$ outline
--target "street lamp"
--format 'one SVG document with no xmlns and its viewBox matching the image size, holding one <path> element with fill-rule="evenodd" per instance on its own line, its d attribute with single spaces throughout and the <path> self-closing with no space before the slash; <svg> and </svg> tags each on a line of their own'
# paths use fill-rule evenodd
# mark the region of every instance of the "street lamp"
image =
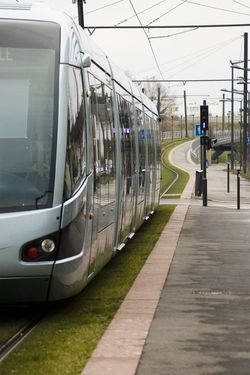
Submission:
<svg viewBox="0 0 250 375">
<path fill-rule="evenodd" d="M 231 102 L 231 99 L 227 98 L 225 98 L 225 93 L 223 93 L 223 95 L 222 99 L 219 100 L 219 102 L 222 102 L 222 130 L 224 133 L 225 127 L 225 102 Z M 225 89 L 221 89 L 221 91 L 230 92 L 230 91 Z M 228 120 L 228 125 L 229 123 L 229 118 Z"/>
<path fill-rule="evenodd" d="M 244 91 L 234 89 L 234 69 L 238 69 L 240 67 L 234 63 L 230 60 L 231 66 L 231 90 L 223 89 L 221 89 L 222 92 L 226 92 L 231 93 L 231 159 L 230 157 L 231 165 L 231 170 L 234 169 L 234 94 L 244 95 Z"/>
<path fill-rule="evenodd" d="M 183 129 L 183 115 L 181 115 L 181 137 L 182 139 Z"/>
<path fill-rule="evenodd" d="M 240 106 L 239 110 L 240 116 L 240 122 L 239 120 L 240 128 L 240 167 L 242 164 L 242 114 L 243 110 L 242 107 L 242 103 L 243 99 L 235 99 L 234 97 L 234 102 L 239 102 Z M 227 102 L 231 102 L 232 99 L 230 98 L 225 98 L 225 97 L 219 101 L 224 103 Z"/>
<path fill-rule="evenodd" d="M 231 170 L 235 169 L 234 168 L 234 84 L 234 73 L 233 64 L 230 60 L 232 70 L 231 71 L 231 153 L 230 157 L 231 163 Z M 229 92 L 229 90 L 223 89 L 220 91 Z"/>
<path fill-rule="evenodd" d="M 247 121 L 248 115 L 248 96 L 247 98 L 248 92 L 248 71 L 250 70 L 248 67 L 248 33 L 244 32 L 244 60 L 236 62 L 235 62 L 233 67 L 237 69 L 241 70 L 244 72 L 243 83 L 243 132 L 243 170 L 245 174 L 246 172 L 247 156 L 247 140 L 248 128 L 247 130 L 248 125 Z M 243 62 L 243 67 L 238 64 L 242 64 Z"/>
<path fill-rule="evenodd" d="M 225 95 L 223 92 L 223 97 L 222 102 L 223 100 L 222 109 L 222 130 L 224 133 L 225 123 L 225 105 L 224 98 L 225 100 Z"/>
<path fill-rule="evenodd" d="M 248 33 L 244 33 L 244 84 L 243 89 L 244 93 L 243 100 L 243 106 L 244 110 L 243 115 L 243 163 L 243 172 L 246 173 L 247 152 L 247 114 L 248 100 L 247 96 L 248 92 Z"/>
<path fill-rule="evenodd" d="M 233 91 L 235 94 L 244 95 L 244 92 L 241 90 L 234 89 Z M 221 89 L 220 91 L 228 93 L 232 93 L 232 90 L 225 89 Z"/>
</svg>

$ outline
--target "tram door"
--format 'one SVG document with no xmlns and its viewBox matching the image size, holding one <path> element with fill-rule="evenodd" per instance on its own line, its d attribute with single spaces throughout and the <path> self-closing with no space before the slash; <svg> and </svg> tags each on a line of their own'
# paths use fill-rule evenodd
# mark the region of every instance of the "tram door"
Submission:
<svg viewBox="0 0 250 375">
<path fill-rule="evenodd" d="M 139 177 L 138 190 L 137 207 L 136 216 L 136 228 L 138 228 L 142 222 L 144 217 L 145 192 L 145 187 L 146 165 L 146 158 L 145 127 L 144 129 L 142 118 L 143 120 L 143 115 L 142 110 L 137 110 L 136 121 L 137 119 L 138 137 L 138 173 Z"/>
<path fill-rule="evenodd" d="M 159 190 L 160 186 L 159 185 L 160 181 L 159 181 L 157 156 L 157 144 L 158 140 L 157 135 L 156 123 L 154 119 L 151 119 L 151 125 L 152 133 L 151 131 L 152 137 L 152 146 L 151 144 L 152 150 L 152 198 L 151 207 L 153 211 L 157 202 L 157 195 L 159 194 Z"/>
<path fill-rule="evenodd" d="M 148 118 L 148 169 L 149 187 L 148 208 L 148 212 L 151 212 L 153 209 L 155 197 L 156 180 L 155 171 L 155 152 L 154 139 L 154 135 L 153 122 L 151 117 L 149 120 Z"/>
<path fill-rule="evenodd" d="M 91 118 L 93 138 L 93 200 L 94 212 L 92 234 L 91 259 L 89 273 L 94 272 L 94 268 L 98 269 L 102 267 L 112 255 L 113 251 L 112 245 L 114 234 L 115 204 L 115 179 L 114 142 L 113 120 L 112 107 L 112 96 L 111 89 L 93 75 L 89 74 L 89 79 L 91 94 Z"/>
<path fill-rule="evenodd" d="M 159 202 L 160 187 L 161 173 L 161 137 L 159 127 L 156 121 L 157 120 L 154 120 L 155 138 L 155 151 L 156 159 L 155 163 L 156 175 L 156 179 L 155 198 L 155 204 L 156 206 Z"/>
<path fill-rule="evenodd" d="M 144 216 L 148 216 L 151 210 L 151 196 L 152 170 L 152 145 L 151 134 L 150 123 L 150 119 L 146 113 L 144 118 L 145 120 L 144 136 L 147 149 L 146 158 L 145 179 L 145 195 Z"/>
<path fill-rule="evenodd" d="M 134 124 L 132 120 L 133 112 L 132 104 L 119 95 L 118 96 L 118 103 L 119 115 L 121 130 L 121 199 L 122 203 L 121 208 L 121 231 L 119 239 L 121 243 L 130 233 L 134 231 L 134 223 L 133 219 L 135 208 L 135 204 L 136 192 L 135 188 L 136 184 L 135 161 L 135 137 Z"/>
</svg>

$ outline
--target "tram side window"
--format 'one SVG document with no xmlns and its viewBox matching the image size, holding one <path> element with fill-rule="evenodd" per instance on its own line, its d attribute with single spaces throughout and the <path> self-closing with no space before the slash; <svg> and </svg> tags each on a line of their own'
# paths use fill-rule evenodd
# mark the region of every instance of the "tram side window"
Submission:
<svg viewBox="0 0 250 375">
<path fill-rule="evenodd" d="M 155 145 L 156 149 L 156 163 L 157 177 L 157 181 L 160 181 L 161 171 L 161 166 L 160 162 L 161 158 L 161 136 L 159 127 L 158 122 L 157 123 L 155 119 L 154 121 L 155 131 L 155 137 L 156 141 Z"/>
<path fill-rule="evenodd" d="M 122 173 L 126 180 L 126 190 L 128 194 L 132 183 L 132 175 L 134 171 L 133 160 L 132 145 L 132 141 L 133 133 L 131 115 L 132 111 L 131 104 L 124 99 L 124 98 L 119 95 L 117 95 L 118 106 L 120 123 L 121 127 L 121 136 L 122 158 L 123 156 L 122 163 Z"/>
<path fill-rule="evenodd" d="M 101 193 L 102 199 L 100 203 L 110 201 L 115 201 L 115 145 L 113 125 L 113 109 L 112 92 L 110 88 L 91 74 L 89 74 L 89 81 L 91 92 L 91 117 L 93 136 L 94 167 L 95 181 L 95 188 L 101 189 Z"/>
<path fill-rule="evenodd" d="M 153 132 L 152 123 L 151 119 L 146 115 L 147 129 L 148 150 L 148 162 L 150 170 L 152 173 L 152 169 L 154 165 L 155 156 L 154 153 L 154 145 L 153 140 L 154 136 Z"/>
<path fill-rule="evenodd" d="M 103 145 L 104 143 L 103 152 L 103 159 L 102 164 L 103 170 L 107 176 L 112 176 L 114 173 L 114 148 L 113 125 L 113 111 L 112 94 L 111 89 L 103 84 L 96 90 L 97 97 L 98 115 L 99 126 L 101 131 L 103 135 Z"/>
<path fill-rule="evenodd" d="M 67 150 L 65 174 L 65 189 L 64 193 L 65 199 L 70 198 L 77 190 L 85 177 L 86 166 L 85 147 L 85 123 L 84 108 L 83 89 L 81 69 L 69 66 L 68 98 L 68 129 Z"/>
<path fill-rule="evenodd" d="M 139 186 L 142 190 L 143 189 L 145 181 L 145 174 L 146 156 L 145 137 L 145 130 L 143 122 L 143 114 L 141 110 L 137 110 L 136 112 L 137 118 L 138 135 L 139 155 Z"/>
</svg>

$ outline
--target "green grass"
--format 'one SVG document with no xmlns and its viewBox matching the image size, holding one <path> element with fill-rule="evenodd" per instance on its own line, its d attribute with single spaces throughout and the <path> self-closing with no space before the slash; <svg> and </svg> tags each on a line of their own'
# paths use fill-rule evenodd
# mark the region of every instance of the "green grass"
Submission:
<svg viewBox="0 0 250 375">
<path fill-rule="evenodd" d="M 6 305 L 1 305 L 0 312 L 0 345 L 2 345 L 13 335 L 19 330 L 31 319 L 36 315 L 43 306 L 44 305 L 34 305 L 30 306 L 24 305 L 16 305 L 15 307 Z"/>
<path fill-rule="evenodd" d="M 221 154 L 219 156 L 216 160 L 212 160 L 212 163 L 227 163 L 228 161 L 229 159 L 230 161 L 229 156 L 230 152 L 228 151 L 226 151 Z"/>
<path fill-rule="evenodd" d="M 76 297 L 56 303 L 48 315 L 31 333 L 0 365 L 0 375 L 7 375 L 13 374 L 22 375 L 75 375 L 80 374 L 84 366 L 126 295 L 164 228 L 174 209 L 174 206 L 159 206 L 151 219 L 142 226 L 135 236 L 126 246 L 122 252 L 118 253 L 94 280 Z"/>
<path fill-rule="evenodd" d="M 189 174 L 182 170 L 176 167 L 171 165 L 168 158 L 171 150 L 178 145 L 183 143 L 191 139 L 179 139 L 172 142 L 171 141 L 165 142 L 162 145 L 162 156 L 164 164 L 162 168 L 161 193 L 163 193 L 175 178 L 177 176 L 176 175 L 172 170 L 176 171 L 178 173 L 179 177 L 175 184 L 173 185 L 167 193 L 170 194 L 181 194 L 187 183 L 189 178 Z"/>
</svg>

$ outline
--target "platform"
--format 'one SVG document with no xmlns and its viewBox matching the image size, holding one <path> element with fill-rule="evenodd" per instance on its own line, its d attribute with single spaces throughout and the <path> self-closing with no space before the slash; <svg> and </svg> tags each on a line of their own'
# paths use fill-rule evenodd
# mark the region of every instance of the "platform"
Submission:
<svg viewBox="0 0 250 375">
<path fill-rule="evenodd" d="M 194 179 L 196 166 L 187 158 L 188 144 L 179 146 L 171 155 L 173 163 L 189 171 L 191 176 L 188 184 L 179 201 L 166 200 L 178 205 L 142 270 L 83 371 L 82 375 L 104 375 L 108 374 L 131 375 L 201 375 L 216 374 L 234 375 L 249 374 L 250 364 L 250 256 L 250 183 L 241 178 L 241 209 L 237 210 L 236 195 L 236 175 L 230 175 L 230 193 L 227 193 L 225 165 L 213 165 L 208 168 L 208 207 L 203 207 L 201 198 L 193 197 Z"/>
</svg>

